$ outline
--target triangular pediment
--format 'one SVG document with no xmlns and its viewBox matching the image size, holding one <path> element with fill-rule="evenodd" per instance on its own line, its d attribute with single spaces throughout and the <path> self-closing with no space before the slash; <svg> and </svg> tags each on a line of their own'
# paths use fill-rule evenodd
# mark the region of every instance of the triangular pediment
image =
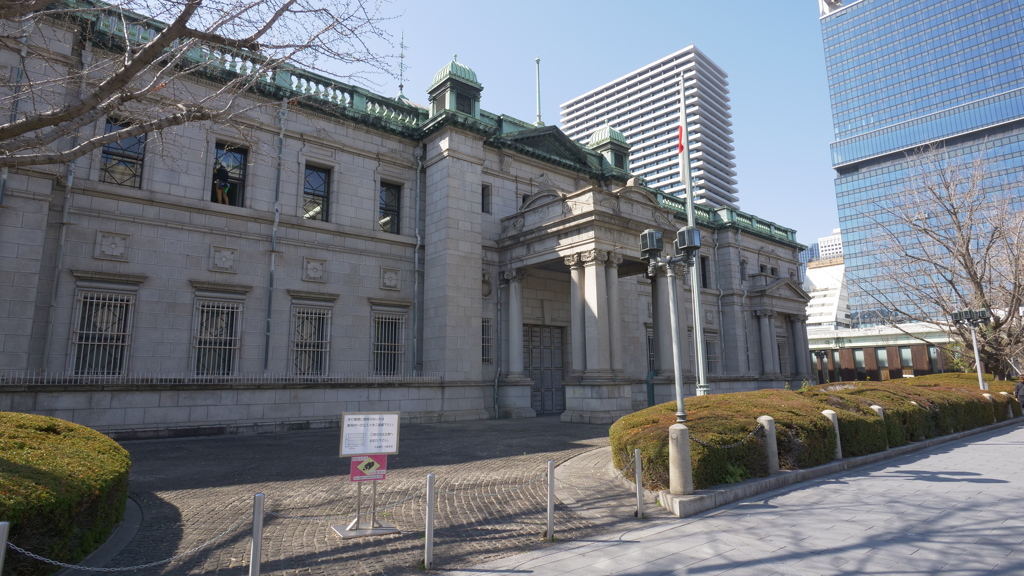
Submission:
<svg viewBox="0 0 1024 576">
<path fill-rule="evenodd" d="M 504 134 L 502 138 L 515 143 L 575 164 L 588 164 L 588 156 L 578 143 L 574 142 L 557 127 L 553 126 L 547 126 Z"/>
<path fill-rule="evenodd" d="M 804 301 L 805 302 L 810 300 L 810 296 L 801 286 L 801 285 L 790 279 L 778 279 L 762 288 L 756 288 L 750 291 L 751 296 L 770 296 L 790 300 Z"/>
</svg>

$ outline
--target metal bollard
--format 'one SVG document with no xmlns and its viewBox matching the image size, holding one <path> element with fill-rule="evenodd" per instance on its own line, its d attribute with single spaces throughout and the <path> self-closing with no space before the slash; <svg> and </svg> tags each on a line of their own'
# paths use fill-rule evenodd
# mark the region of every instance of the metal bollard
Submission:
<svg viewBox="0 0 1024 576">
<path fill-rule="evenodd" d="M 426 496 L 427 502 L 425 532 L 424 569 L 428 570 L 432 569 L 433 544 L 433 530 L 435 499 L 435 475 L 431 473 L 427 477 L 427 491 Z"/>
<path fill-rule="evenodd" d="M 254 494 L 252 540 L 251 547 L 249 576 L 260 576 L 260 566 L 263 525 L 265 495 L 261 493 Z"/>
<path fill-rule="evenodd" d="M 553 540 L 553 522 L 554 500 L 554 486 L 555 482 L 554 471 L 554 461 L 548 461 L 548 481 L 547 504 L 547 528 L 546 537 L 549 541 Z"/>
<path fill-rule="evenodd" d="M 637 519 L 644 519 L 643 487 L 642 482 L 642 472 L 641 453 L 640 449 L 634 449 L 635 475 L 636 487 L 637 509 Z"/>
<path fill-rule="evenodd" d="M 0 574 L 3 574 L 3 568 L 9 530 L 10 522 L 0 522 Z"/>
</svg>

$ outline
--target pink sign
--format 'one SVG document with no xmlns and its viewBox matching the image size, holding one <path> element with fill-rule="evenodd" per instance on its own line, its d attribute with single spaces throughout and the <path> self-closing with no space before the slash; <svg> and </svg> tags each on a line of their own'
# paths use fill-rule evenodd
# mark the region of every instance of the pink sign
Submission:
<svg viewBox="0 0 1024 576">
<path fill-rule="evenodd" d="M 387 466 L 387 455 L 367 455 L 363 456 L 351 456 L 350 481 L 365 481 L 382 480 L 386 478 Z"/>
</svg>

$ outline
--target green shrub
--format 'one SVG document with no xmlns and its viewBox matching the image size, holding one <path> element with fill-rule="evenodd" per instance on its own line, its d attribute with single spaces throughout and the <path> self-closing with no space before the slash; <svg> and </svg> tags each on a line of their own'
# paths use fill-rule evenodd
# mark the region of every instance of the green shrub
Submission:
<svg viewBox="0 0 1024 576">
<path fill-rule="evenodd" d="M 0 411 L 0 520 L 11 522 L 9 540 L 24 549 L 54 560 L 70 563 L 79 561 L 103 542 L 123 516 L 127 495 L 130 460 L 127 451 L 108 437 L 92 429 L 55 418 Z M 4 574 L 32 576 L 52 573 L 55 567 L 26 558 L 19 553 L 7 551 Z"/>
<path fill-rule="evenodd" d="M 1007 407 L 1020 417 L 1021 407 L 1013 398 L 999 394 L 1001 388 L 1012 388 L 1010 383 L 989 383 L 992 402 L 982 396 L 975 379 L 934 375 L 941 378 L 919 378 L 879 382 L 851 382 L 802 387 L 798 390 L 766 390 L 686 398 L 687 425 L 691 438 L 690 450 L 695 490 L 767 474 L 763 434 L 751 435 L 759 416 L 770 415 L 775 419 L 779 462 L 783 469 L 810 468 L 833 460 L 836 446 L 832 423 L 820 413 L 829 408 L 837 413 L 844 458 L 865 455 L 924 439 L 983 426 L 1006 418 Z M 614 465 L 621 470 L 631 461 L 633 450 L 640 447 L 644 466 L 643 483 L 650 489 L 668 488 L 668 428 L 675 423 L 675 402 L 670 402 L 627 415 L 612 425 L 610 432 Z M 885 417 L 883 421 L 870 406 L 882 406 Z"/>
</svg>

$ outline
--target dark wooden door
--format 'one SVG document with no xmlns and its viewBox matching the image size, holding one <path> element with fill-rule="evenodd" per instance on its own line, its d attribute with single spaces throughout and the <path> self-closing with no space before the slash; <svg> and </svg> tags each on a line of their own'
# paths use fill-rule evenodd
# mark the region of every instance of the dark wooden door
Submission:
<svg viewBox="0 0 1024 576">
<path fill-rule="evenodd" d="M 565 411 L 565 391 L 563 381 L 563 333 L 561 327 L 534 325 L 524 325 L 523 329 L 524 343 L 524 373 L 533 380 L 531 404 L 537 414 L 557 414 Z"/>
</svg>

